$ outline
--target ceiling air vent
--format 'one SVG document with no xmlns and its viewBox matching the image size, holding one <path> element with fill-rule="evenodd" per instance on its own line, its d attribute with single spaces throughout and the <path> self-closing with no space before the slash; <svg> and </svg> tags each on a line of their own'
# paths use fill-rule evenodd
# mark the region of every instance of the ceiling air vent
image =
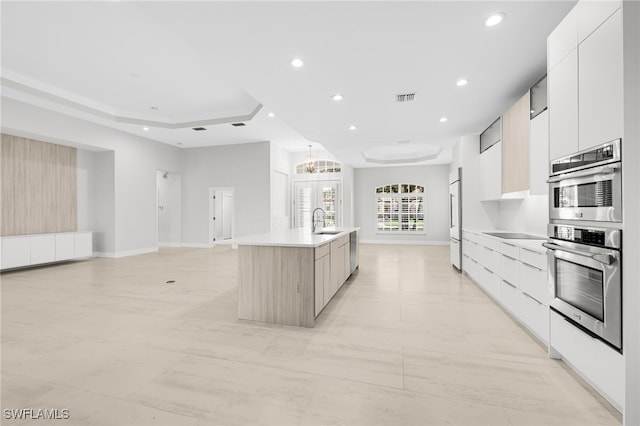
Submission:
<svg viewBox="0 0 640 426">
<path fill-rule="evenodd" d="M 196 131 L 204 131 L 207 129 L 204 127 L 194 127 L 193 130 Z"/>
<path fill-rule="evenodd" d="M 235 127 L 240 127 L 245 126 L 245 123 L 239 122 L 241 123 L 232 123 L 231 125 Z"/>
<path fill-rule="evenodd" d="M 415 92 L 413 93 L 408 93 L 400 94 L 396 95 L 396 101 L 399 102 L 409 102 L 414 100 L 415 96 Z"/>
</svg>

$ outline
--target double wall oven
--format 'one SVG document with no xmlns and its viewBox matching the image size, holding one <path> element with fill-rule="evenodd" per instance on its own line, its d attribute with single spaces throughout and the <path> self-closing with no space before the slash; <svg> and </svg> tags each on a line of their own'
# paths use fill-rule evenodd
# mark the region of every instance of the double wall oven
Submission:
<svg viewBox="0 0 640 426">
<path fill-rule="evenodd" d="M 587 333 L 622 351 L 622 235 L 620 228 L 622 220 L 622 204 L 620 139 L 551 162 L 551 175 L 549 179 L 549 206 L 551 222 L 548 227 L 548 241 L 543 245 L 548 249 L 549 279 L 554 292 L 551 308 L 562 315 L 569 321 Z"/>
</svg>

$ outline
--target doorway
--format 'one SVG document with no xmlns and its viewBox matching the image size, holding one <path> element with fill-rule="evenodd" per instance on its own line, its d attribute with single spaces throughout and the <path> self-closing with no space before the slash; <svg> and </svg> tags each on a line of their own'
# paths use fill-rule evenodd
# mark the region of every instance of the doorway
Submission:
<svg viewBox="0 0 640 426">
<path fill-rule="evenodd" d="M 173 246 L 177 247 L 181 246 L 182 237 L 181 196 L 181 174 L 175 172 L 163 170 L 156 170 L 156 177 L 157 215 L 157 238 L 158 246 Z"/>
<path fill-rule="evenodd" d="M 212 246 L 223 241 L 233 239 L 235 233 L 234 222 L 234 188 L 224 187 L 226 188 L 209 188 L 209 244 Z"/>
<path fill-rule="evenodd" d="M 294 228 L 311 227 L 311 214 L 314 209 L 318 207 L 322 208 L 325 212 L 325 227 L 332 227 L 341 226 L 342 222 L 341 184 L 341 180 L 326 180 L 322 181 L 300 181 L 294 182 Z"/>
</svg>

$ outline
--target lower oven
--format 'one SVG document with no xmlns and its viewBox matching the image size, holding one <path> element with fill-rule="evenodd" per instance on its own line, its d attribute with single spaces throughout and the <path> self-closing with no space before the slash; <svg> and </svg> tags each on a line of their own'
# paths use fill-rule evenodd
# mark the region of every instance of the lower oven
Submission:
<svg viewBox="0 0 640 426">
<path fill-rule="evenodd" d="M 549 224 L 549 241 L 543 244 L 548 250 L 548 264 L 549 278 L 555 296 L 550 304 L 551 308 L 588 333 L 602 340 L 622 353 L 622 308 L 621 231 L 616 229 L 591 228 L 557 224 Z"/>
</svg>

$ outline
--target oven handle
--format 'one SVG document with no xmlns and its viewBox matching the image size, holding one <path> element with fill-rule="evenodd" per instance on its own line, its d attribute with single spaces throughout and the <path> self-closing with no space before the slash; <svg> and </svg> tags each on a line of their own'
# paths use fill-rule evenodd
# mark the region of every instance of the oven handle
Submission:
<svg viewBox="0 0 640 426">
<path fill-rule="evenodd" d="M 617 163 L 612 165 L 606 165 L 588 169 L 565 174 L 562 175 L 552 176 L 547 180 L 547 183 L 552 183 L 564 180 L 569 179 L 600 174 L 606 174 L 611 173 L 615 171 L 620 167 Z"/>
<path fill-rule="evenodd" d="M 612 263 L 612 256 L 608 254 L 593 254 L 582 251 L 561 246 L 556 244 L 548 243 L 545 242 L 541 244 L 548 249 L 552 250 L 556 250 L 563 251 L 578 255 L 589 258 L 604 264 L 611 265 Z"/>
</svg>

